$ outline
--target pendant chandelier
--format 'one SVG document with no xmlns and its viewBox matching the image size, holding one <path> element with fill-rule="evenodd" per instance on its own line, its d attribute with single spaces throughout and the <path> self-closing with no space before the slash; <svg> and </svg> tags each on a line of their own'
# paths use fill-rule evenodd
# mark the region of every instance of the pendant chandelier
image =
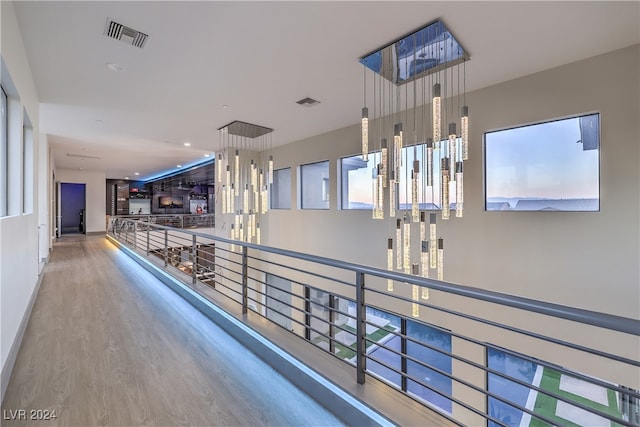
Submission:
<svg viewBox="0 0 640 427">
<path fill-rule="evenodd" d="M 273 158 L 271 154 L 273 129 L 239 121 L 234 121 L 218 129 L 220 136 L 220 143 L 221 149 L 216 155 L 217 182 L 220 189 L 219 196 L 222 201 L 222 214 L 233 215 L 226 222 L 230 224 L 230 239 L 261 244 L 260 216 L 266 214 L 269 207 L 269 191 L 270 185 L 273 181 Z M 236 249 L 232 244 L 231 251 Z"/>
<path fill-rule="evenodd" d="M 435 276 L 438 280 L 443 280 L 444 268 L 444 239 L 438 236 L 437 215 L 443 220 L 449 220 L 452 209 L 457 217 L 462 217 L 464 206 L 464 161 L 468 159 L 468 143 L 469 109 L 466 103 L 466 62 L 469 56 L 441 21 L 436 21 L 361 58 L 360 63 L 364 65 L 364 102 L 361 126 L 362 158 L 372 169 L 373 219 L 384 220 L 386 211 L 390 224 L 390 235 L 387 241 L 387 269 L 425 277 Z M 429 289 L 412 286 L 412 300 L 429 299 Z M 416 249 L 411 247 L 412 236 L 418 232 L 420 244 Z M 412 303 L 412 316 L 419 317 L 419 304 Z M 388 280 L 387 291 L 393 291 L 393 280 Z M 367 77 L 373 70 L 373 78 L 367 83 Z"/>
</svg>

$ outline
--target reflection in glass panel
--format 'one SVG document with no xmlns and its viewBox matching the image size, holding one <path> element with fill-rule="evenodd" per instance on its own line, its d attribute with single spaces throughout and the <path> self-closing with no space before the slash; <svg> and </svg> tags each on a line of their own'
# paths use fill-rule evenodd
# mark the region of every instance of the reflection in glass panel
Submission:
<svg viewBox="0 0 640 427">
<path fill-rule="evenodd" d="M 310 291 L 310 311 L 312 315 L 310 321 L 311 330 L 310 335 L 311 342 L 326 351 L 330 351 L 330 341 L 328 337 L 330 334 L 330 330 L 331 312 L 330 307 L 331 297 L 329 293 L 320 290 L 312 289 Z"/>
<path fill-rule="evenodd" d="M 440 68 L 446 63 L 453 65 L 463 60 L 466 55 L 463 49 L 441 21 L 436 21 L 361 59 L 361 63 L 370 69 L 396 84 L 401 84 L 429 74 Z"/>
<path fill-rule="evenodd" d="M 541 365 L 494 348 L 487 348 L 488 367 L 515 379 L 542 389 L 562 398 L 558 399 L 549 394 L 538 392 L 530 388 L 495 374 L 488 374 L 489 391 L 516 405 L 529 409 L 534 415 L 529 414 L 495 398 L 489 398 L 489 415 L 509 426 L 544 426 L 549 425 L 537 418 L 536 414 L 553 421 L 555 425 L 573 425 L 566 420 L 575 419 L 573 414 L 581 414 L 583 425 L 616 425 L 597 414 L 593 414 L 571 404 L 576 402 L 609 415 L 614 418 L 629 420 L 637 425 L 640 421 L 638 414 L 638 400 L 629 396 L 623 396 L 615 390 L 585 380 L 550 367 Z M 497 426 L 497 423 L 489 422 L 490 427 Z"/>
<path fill-rule="evenodd" d="M 407 336 L 428 344 L 443 351 L 451 353 L 451 335 L 447 333 L 420 323 L 407 320 Z M 407 360 L 407 374 L 436 389 L 444 394 L 451 395 L 452 391 L 452 380 L 446 376 L 411 360 Z M 452 360 L 450 356 L 443 354 L 407 339 L 407 355 L 412 357 L 441 371 L 451 374 L 452 370 Z M 449 413 L 452 413 L 452 402 L 445 397 L 414 381 L 409 380 L 407 384 L 407 391 L 420 399 L 432 404 Z"/>
<path fill-rule="evenodd" d="M 390 350 L 391 349 L 401 353 L 401 337 L 389 333 L 392 332 L 400 333 L 400 317 L 383 311 L 367 307 L 366 312 L 367 321 L 375 325 L 367 324 L 367 337 L 373 341 L 381 344 L 390 349 L 379 347 L 371 342 L 367 342 L 367 351 L 368 355 L 373 357 L 379 361 L 367 359 L 367 371 L 371 372 L 385 381 L 400 388 L 401 386 L 401 375 L 389 368 L 392 368 L 401 371 L 401 355 Z"/>
<path fill-rule="evenodd" d="M 324 161 L 300 166 L 301 200 L 301 209 L 329 209 L 329 161 Z"/>
<path fill-rule="evenodd" d="M 599 113 L 583 116 L 485 133 L 485 210 L 550 211 L 599 211 Z"/>
<path fill-rule="evenodd" d="M 368 161 L 363 161 L 361 155 L 342 158 L 340 162 L 341 166 L 341 209 L 365 209 L 369 210 L 373 209 L 372 174 L 373 170 L 379 162 L 379 153 L 369 153 Z"/>
<path fill-rule="evenodd" d="M 278 324 L 288 330 L 292 329 L 291 314 L 291 281 L 287 279 L 270 274 L 266 274 L 266 281 L 267 284 L 266 293 L 267 318 Z"/>
<path fill-rule="evenodd" d="M 350 363 L 355 365 L 355 359 L 356 353 L 355 349 L 356 343 L 356 306 L 354 301 L 343 299 L 338 300 L 336 308 L 343 314 L 336 313 L 337 318 L 334 321 L 334 325 L 339 326 L 334 328 L 335 336 L 335 353 L 339 358 L 344 359 Z"/>
<path fill-rule="evenodd" d="M 374 167 L 380 162 L 380 152 L 370 153 L 368 162 L 362 161 L 360 155 L 348 157 L 341 159 L 341 186 L 342 200 L 341 205 L 342 209 L 373 209 L 373 192 L 372 175 Z M 421 170 L 417 186 L 417 191 L 420 210 L 436 210 L 440 209 L 441 158 L 448 152 L 448 140 L 443 140 L 433 154 L 433 185 L 426 187 L 426 170 Z M 399 208 L 403 210 L 411 209 L 411 170 L 414 160 L 418 160 L 424 169 L 427 163 L 426 144 L 422 143 L 412 146 L 402 147 L 402 163 L 399 176 Z M 456 183 L 453 179 L 449 185 L 449 194 L 456 195 Z M 450 208 L 455 210 L 455 196 L 450 201 Z M 456 149 L 461 151 L 460 137 L 456 141 Z M 388 192 L 385 197 L 388 201 Z"/>
<path fill-rule="evenodd" d="M 291 169 L 289 168 L 282 169 L 274 170 L 273 175 L 273 181 L 271 187 L 271 209 L 291 209 Z"/>
</svg>

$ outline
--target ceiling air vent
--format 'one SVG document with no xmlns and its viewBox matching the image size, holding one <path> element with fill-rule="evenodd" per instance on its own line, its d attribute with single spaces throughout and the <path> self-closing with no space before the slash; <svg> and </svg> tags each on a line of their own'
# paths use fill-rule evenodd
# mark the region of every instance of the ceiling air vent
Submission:
<svg viewBox="0 0 640 427">
<path fill-rule="evenodd" d="M 149 36 L 146 34 L 139 31 L 123 25 L 114 21 L 110 18 L 108 18 L 106 24 L 104 34 L 108 37 L 121 41 L 125 43 L 139 48 L 143 48 Z"/>
<path fill-rule="evenodd" d="M 320 102 L 316 100 L 309 97 L 307 97 L 297 101 L 296 102 L 296 103 L 302 106 L 309 107 L 314 106 L 320 103 Z"/>
</svg>

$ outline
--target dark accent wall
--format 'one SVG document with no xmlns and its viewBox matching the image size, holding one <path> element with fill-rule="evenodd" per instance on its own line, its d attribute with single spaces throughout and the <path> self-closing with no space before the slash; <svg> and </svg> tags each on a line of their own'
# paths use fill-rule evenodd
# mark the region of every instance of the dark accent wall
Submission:
<svg viewBox="0 0 640 427">
<path fill-rule="evenodd" d="M 80 215 L 81 210 L 85 209 L 85 191 L 86 185 L 84 184 L 66 183 L 61 183 L 61 197 L 60 201 L 61 205 L 61 234 L 84 232 L 80 225 L 81 220 Z"/>
</svg>

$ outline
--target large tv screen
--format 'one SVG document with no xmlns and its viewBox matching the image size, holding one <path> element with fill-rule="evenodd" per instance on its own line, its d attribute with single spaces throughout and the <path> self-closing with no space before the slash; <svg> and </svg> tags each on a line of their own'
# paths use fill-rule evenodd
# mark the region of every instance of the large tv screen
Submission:
<svg viewBox="0 0 640 427">
<path fill-rule="evenodd" d="M 163 196 L 159 196 L 159 207 L 164 208 L 179 208 L 183 207 L 183 201 L 182 197 Z"/>
<path fill-rule="evenodd" d="M 492 211 L 599 211 L 599 143 L 600 135 L 599 114 L 591 114 L 489 132 L 484 134 L 485 181 L 485 210 Z"/>
</svg>

